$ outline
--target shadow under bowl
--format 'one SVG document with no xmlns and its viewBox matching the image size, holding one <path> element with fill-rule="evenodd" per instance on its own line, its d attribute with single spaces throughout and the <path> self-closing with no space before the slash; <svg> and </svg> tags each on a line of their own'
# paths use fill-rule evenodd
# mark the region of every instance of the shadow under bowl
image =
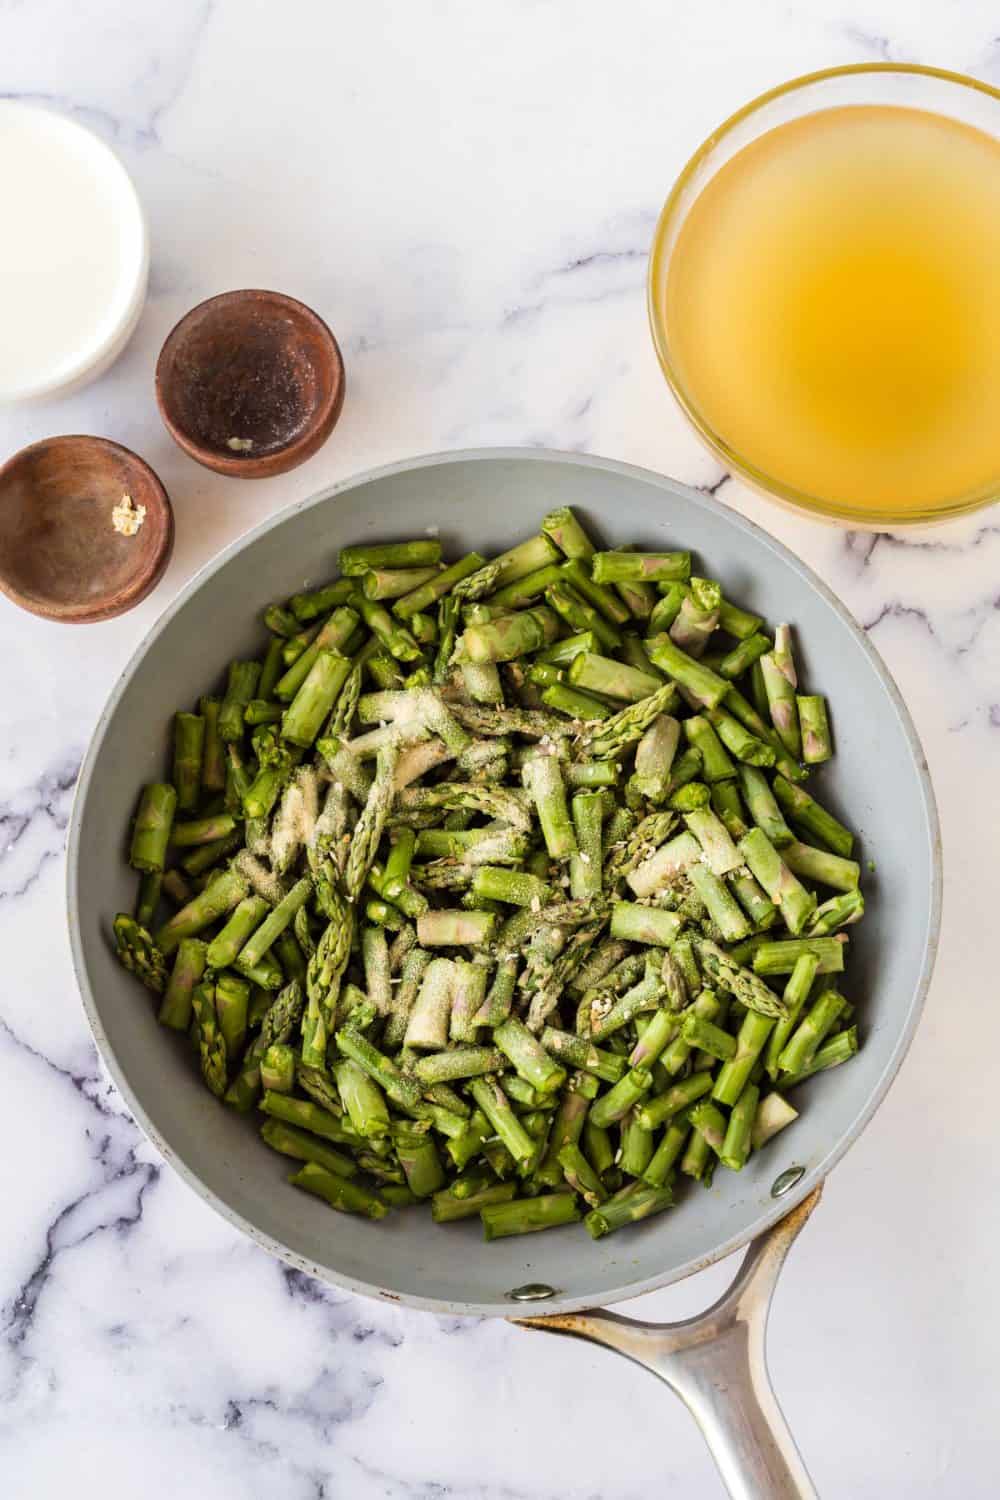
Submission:
<svg viewBox="0 0 1000 1500">
<path fill-rule="evenodd" d="M 277 292 L 247 289 L 223 293 L 196 306 L 172 329 L 161 350 L 156 369 L 156 397 L 164 424 L 179 446 L 202 465 L 233 478 L 263 478 L 292 470 L 313 455 L 328 438 L 341 412 L 345 388 L 344 366 L 338 343 L 324 321 L 303 303 Z"/>
<path fill-rule="evenodd" d="M 65 623 L 92 623 L 122 614 L 147 596 L 163 574 L 173 549 L 174 523 L 168 494 L 154 471 L 131 450 L 102 437 L 69 434 L 42 440 L 16 453 L 0 470 L 0 588 L 15 604 L 43 618 Z M 114 528 L 112 512 L 127 494 L 136 508 L 145 506 L 145 519 L 134 536 L 123 535 Z"/>
</svg>

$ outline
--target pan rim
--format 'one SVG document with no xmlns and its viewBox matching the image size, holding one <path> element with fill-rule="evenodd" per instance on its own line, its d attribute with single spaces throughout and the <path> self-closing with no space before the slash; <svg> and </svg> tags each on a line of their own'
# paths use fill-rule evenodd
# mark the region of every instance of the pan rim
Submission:
<svg viewBox="0 0 1000 1500">
<path fill-rule="evenodd" d="M 175 1153 L 151 1121 L 103 1029 L 88 974 L 78 915 L 79 852 L 83 809 L 108 728 L 122 698 L 150 648 L 188 601 L 234 558 L 293 517 L 363 485 L 413 470 L 456 463 L 508 461 L 559 463 L 610 472 L 682 493 L 698 510 L 723 513 L 728 524 L 767 548 L 830 606 L 861 647 L 894 708 L 905 737 L 919 781 L 930 854 L 930 882 L 928 924 L 920 968 L 910 1007 L 881 1075 L 851 1125 L 819 1162 L 808 1168 L 796 1186 L 740 1230 L 714 1246 L 711 1252 L 621 1287 L 610 1296 L 556 1295 L 545 1302 L 545 1313 L 569 1313 L 630 1300 L 679 1281 L 741 1249 L 794 1209 L 830 1172 L 865 1129 L 887 1093 L 909 1049 L 922 1014 L 939 947 L 943 880 L 941 833 L 937 805 L 925 754 L 913 721 L 889 669 L 860 626 L 825 582 L 786 546 L 749 519 L 716 504 L 710 495 L 648 468 L 605 457 L 549 448 L 490 447 L 437 451 L 376 466 L 337 482 L 267 518 L 207 561 L 169 603 L 135 649 L 112 688 L 91 735 L 74 794 L 67 845 L 66 896 L 72 965 L 88 1022 L 101 1059 L 140 1129 L 191 1189 L 225 1219 L 273 1257 L 327 1284 L 364 1296 L 438 1314 L 479 1317 L 512 1317 L 516 1308 L 508 1301 L 467 1302 L 396 1292 L 331 1269 L 301 1255 L 255 1225 L 203 1181 L 197 1171 Z"/>
</svg>

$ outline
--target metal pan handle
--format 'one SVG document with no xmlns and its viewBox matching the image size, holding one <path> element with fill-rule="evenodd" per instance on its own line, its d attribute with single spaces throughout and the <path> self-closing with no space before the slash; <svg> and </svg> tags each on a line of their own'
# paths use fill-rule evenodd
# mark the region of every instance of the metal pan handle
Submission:
<svg viewBox="0 0 1000 1500">
<path fill-rule="evenodd" d="M 733 1500 L 816 1500 L 816 1493 L 770 1384 L 765 1353 L 766 1326 L 772 1295 L 788 1251 L 821 1197 L 821 1186 L 769 1231 L 752 1242 L 731 1286 L 715 1304 L 698 1316 L 672 1324 L 645 1324 L 608 1311 L 514 1319 L 524 1326 L 577 1337 L 606 1346 L 640 1364 L 668 1384 L 684 1402 L 699 1425 Z"/>
</svg>

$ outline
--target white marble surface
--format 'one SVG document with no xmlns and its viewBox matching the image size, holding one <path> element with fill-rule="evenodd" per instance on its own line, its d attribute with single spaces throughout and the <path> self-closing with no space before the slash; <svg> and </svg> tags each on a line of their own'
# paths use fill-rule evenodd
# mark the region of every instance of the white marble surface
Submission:
<svg viewBox="0 0 1000 1500">
<path fill-rule="evenodd" d="M 166 578 L 148 601 L 123 620 L 74 630 L 45 625 L 0 600 L 0 1041 L 6 1141 L 0 1161 L 0 1490 L 13 1497 L 257 1497 L 437 1500 L 635 1500 L 650 1493 L 715 1496 L 722 1490 L 689 1417 L 649 1376 L 600 1352 L 487 1323 L 460 1323 L 356 1300 L 307 1281 L 250 1247 L 160 1164 L 101 1075 L 73 982 L 63 919 L 63 843 L 75 776 L 88 735 L 117 672 L 175 590 L 224 543 L 301 495 L 377 462 L 433 449 L 488 443 L 547 444 L 619 456 L 709 487 L 722 479 L 670 405 L 646 335 L 643 289 L 646 251 L 657 209 L 678 167 L 711 126 L 760 89 L 823 64 L 881 58 L 941 63 L 1000 83 L 995 7 L 973 0 L 933 8 L 895 0 L 700 0 L 579 0 L 325 2 L 321 0 L 179 0 L 141 7 L 123 0 L 4 0 L 0 5 L 0 94 L 45 101 L 87 123 L 122 152 L 148 207 L 154 246 L 151 301 L 129 352 L 99 384 L 62 403 L 0 414 L 0 453 L 59 430 L 104 433 L 139 449 L 160 472 L 175 502 L 179 541 Z M 840 1167 L 786 1271 L 771 1323 L 771 1365 L 789 1417 L 823 1495 L 987 1498 L 997 1489 L 995 1241 L 998 1229 L 995 1132 L 1000 1023 L 987 946 L 996 929 L 1000 718 L 1000 511 L 924 535 L 851 535 L 767 508 L 728 480 L 718 501 L 751 513 L 816 566 L 870 632 L 908 698 L 930 759 L 943 817 L 947 865 L 944 940 L 925 1020 L 901 1076 L 869 1130 Z M 348 366 L 349 400 L 332 442 L 301 471 L 250 486 L 214 478 L 175 450 L 157 420 L 151 386 L 154 355 L 173 320 L 204 295 L 243 284 L 281 287 L 318 307 L 340 336 Z M 712 1297 L 728 1266 L 636 1304 L 641 1316 L 680 1316 Z"/>
</svg>

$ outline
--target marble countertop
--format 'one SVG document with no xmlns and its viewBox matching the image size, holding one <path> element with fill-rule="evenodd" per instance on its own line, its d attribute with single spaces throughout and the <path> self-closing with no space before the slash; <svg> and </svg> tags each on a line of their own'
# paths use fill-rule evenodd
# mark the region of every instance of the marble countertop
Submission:
<svg viewBox="0 0 1000 1500">
<path fill-rule="evenodd" d="M 947 866 L 943 942 L 925 1018 L 899 1079 L 863 1138 L 842 1163 L 786 1269 L 770 1322 L 771 1371 L 819 1490 L 825 1495 L 987 1498 L 997 1492 L 996 1115 L 1000 1012 L 984 963 L 996 920 L 1000 693 L 1000 511 L 930 532 L 856 535 L 785 514 L 753 498 L 701 451 L 664 390 L 645 327 L 644 262 L 657 211 L 676 171 L 709 129 L 750 96 L 786 77 L 832 63 L 880 59 L 930 61 L 1000 83 L 995 8 L 970 0 L 938 10 L 893 0 L 759 0 L 755 5 L 529 0 L 487 7 L 446 0 L 329 5 L 317 0 L 182 0 L 142 8 L 121 0 L 9 0 L 0 6 L 0 95 L 42 101 L 89 125 L 122 153 L 147 206 L 154 245 L 150 303 L 126 356 L 97 384 L 65 401 L 0 414 L 0 454 L 55 432 L 102 432 L 139 450 L 160 473 L 176 505 L 178 544 L 164 581 L 126 618 L 80 629 L 53 627 L 0 600 L 0 1045 L 7 1145 L 0 1158 L 0 1486 L 9 1497 L 256 1497 L 436 1500 L 612 1500 L 722 1494 L 712 1465 L 684 1408 L 644 1373 L 591 1347 L 541 1339 L 503 1324 L 438 1318 L 350 1297 L 305 1279 L 258 1251 L 194 1196 L 148 1146 L 100 1069 L 71 973 L 63 907 L 63 846 L 75 778 L 92 725 L 119 670 L 172 595 L 221 546 L 297 498 L 373 464 L 425 451 L 479 444 L 542 444 L 615 456 L 673 474 L 760 521 L 805 558 L 842 597 L 888 662 L 917 720 L 940 800 Z M 240 285 L 276 286 L 314 305 L 339 334 L 348 367 L 348 402 L 332 441 L 308 465 L 286 477 L 244 486 L 201 470 L 172 445 L 155 414 L 154 355 L 175 318 L 205 295 Z M 641 1317 L 681 1317 L 709 1302 L 734 1268 L 729 1263 L 632 1306 Z"/>
</svg>

